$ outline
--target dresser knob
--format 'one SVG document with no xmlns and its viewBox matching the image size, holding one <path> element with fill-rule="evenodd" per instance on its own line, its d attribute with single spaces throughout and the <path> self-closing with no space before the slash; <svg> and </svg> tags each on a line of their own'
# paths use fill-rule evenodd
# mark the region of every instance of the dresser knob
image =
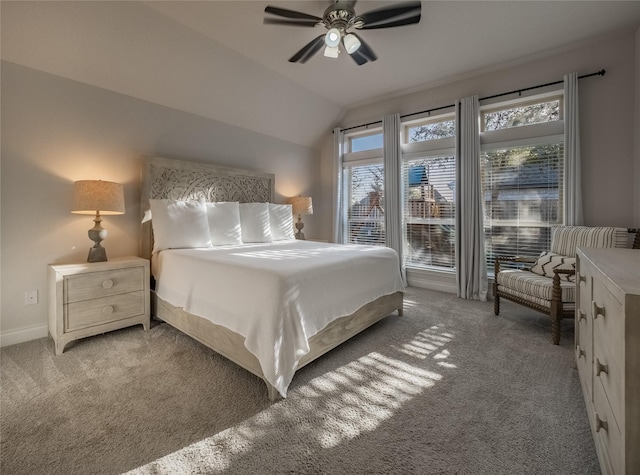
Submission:
<svg viewBox="0 0 640 475">
<path fill-rule="evenodd" d="M 586 276 L 584 275 L 578 274 L 578 283 L 582 282 L 586 283 Z"/>
<path fill-rule="evenodd" d="M 601 307 L 597 305 L 597 304 L 594 300 L 592 303 L 592 309 L 593 317 L 594 319 L 598 317 L 600 315 L 604 317 L 605 315 L 605 307 Z"/>
<path fill-rule="evenodd" d="M 576 348 L 577 354 L 578 352 L 578 357 L 584 357 L 586 356 L 586 352 L 579 346 L 581 345 L 577 345 Z"/>
<path fill-rule="evenodd" d="M 586 312 L 579 310 L 578 312 L 579 318 L 578 316 L 579 320 L 586 320 Z"/>
<path fill-rule="evenodd" d="M 105 306 L 102 312 L 105 314 L 112 314 L 114 310 L 113 306 Z"/>
<path fill-rule="evenodd" d="M 104 281 L 103 282 L 102 284 L 103 288 L 108 289 L 112 287 L 113 285 L 113 280 L 109 279 L 108 279 Z"/>
<path fill-rule="evenodd" d="M 595 419 L 596 432 L 600 432 L 600 429 L 605 429 L 603 430 L 608 431 L 608 424 L 606 420 L 601 420 L 599 416 L 596 412 Z"/>
<path fill-rule="evenodd" d="M 598 376 L 602 373 L 608 374 L 608 365 L 606 364 L 601 363 L 597 357 L 596 360 L 596 376 Z"/>
</svg>

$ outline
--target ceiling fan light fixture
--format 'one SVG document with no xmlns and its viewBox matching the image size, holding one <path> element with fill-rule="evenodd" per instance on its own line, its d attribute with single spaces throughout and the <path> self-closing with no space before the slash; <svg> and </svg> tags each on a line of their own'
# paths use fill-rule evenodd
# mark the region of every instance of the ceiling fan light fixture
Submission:
<svg viewBox="0 0 640 475">
<path fill-rule="evenodd" d="M 325 38 L 325 43 L 327 47 L 336 47 L 339 45 L 341 37 L 341 31 L 336 28 L 332 28 L 326 33 Z"/>
<path fill-rule="evenodd" d="M 360 40 L 358 39 L 356 35 L 350 33 L 345 36 L 343 40 L 345 48 L 348 54 L 352 54 L 360 48 L 361 44 Z"/>
<path fill-rule="evenodd" d="M 329 46 L 326 46 L 324 52 L 324 56 L 327 57 L 334 58 L 338 58 L 339 54 L 339 47 L 337 46 L 333 47 Z"/>
</svg>

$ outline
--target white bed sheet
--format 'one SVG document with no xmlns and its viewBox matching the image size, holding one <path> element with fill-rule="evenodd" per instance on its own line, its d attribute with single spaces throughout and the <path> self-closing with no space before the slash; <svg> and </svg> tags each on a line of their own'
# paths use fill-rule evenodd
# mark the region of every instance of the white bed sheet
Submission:
<svg viewBox="0 0 640 475">
<path fill-rule="evenodd" d="M 309 241 L 292 240 L 263 244 L 248 244 L 199 249 L 164 250 L 154 257 L 154 271 L 157 295 L 172 305 L 232 330 L 245 338 L 245 346 L 260 362 L 265 378 L 284 398 L 300 358 L 309 351 L 308 340 L 334 320 L 353 313 L 363 305 L 380 297 L 404 290 L 400 273 L 397 253 L 388 247 L 328 244 Z"/>
</svg>

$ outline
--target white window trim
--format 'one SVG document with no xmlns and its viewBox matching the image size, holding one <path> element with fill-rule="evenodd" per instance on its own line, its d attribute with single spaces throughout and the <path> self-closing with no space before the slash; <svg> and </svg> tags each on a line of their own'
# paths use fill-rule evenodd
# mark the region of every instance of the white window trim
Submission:
<svg viewBox="0 0 640 475">
<path fill-rule="evenodd" d="M 382 147 L 377 149 L 374 149 L 357 152 L 351 152 L 343 154 L 343 164 L 346 166 L 353 166 L 357 163 L 358 165 L 363 164 L 363 165 L 377 160 L 377 161 L 382 162 L 383 158 L 383 151 Z"/>
</svg>

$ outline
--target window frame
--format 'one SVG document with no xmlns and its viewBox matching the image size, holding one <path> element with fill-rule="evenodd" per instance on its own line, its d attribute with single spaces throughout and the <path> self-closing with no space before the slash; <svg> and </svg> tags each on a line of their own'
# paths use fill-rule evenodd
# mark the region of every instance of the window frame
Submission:
<svg viewBox="0 0 640 475">
<path fill-rule="evenodd" d="M 560 113 L 558 120 L 488 131 L 480 130 L 480 158 L 482 162 L 484 154 L 500 150 L 529 147 L 531 146 L 561 144 L 564 150 L 564 97 L 562 89 L 517 99 L 489 104 L 480 107 L 480 117 L 481 125 L 484 129 L 484 113 L 542 103 L 557 99 L 559 100 Z M 558 209 L 561 213 L 564 200 L 564 186 L 562 175 L 558 181 Z M 542 228 L 548 228 L 557 224 L 563 224 L 565 218 L 563 214 L 559 222 L 538 222 L 535 227 Z M 490 223 L 495 220 L 490 216 L 485 215 L 484 220 L 485 235 L 490 232 Z M 490 241 L 487 241 L 487 260 L 491 255 L 496 256 L 496 252 L 489 249 Z M 493 278 L 493 267 L 487 262 L 489 276 Z M 483 183 L 482 192 L 484 197 L 486 190 Z M 524 224 L 522 228 L 530 228 L 533 226 Z M 506 219 L 503 227 L 508 227 Z M 564 151 L 561 160 L 564 162 Z M 483 200 L 483 206 L 487 203 Z"/>
<path fill-rule="evenodd" d="M 380 148 L 351 152 L 351 139 L 354 137 L 363 137 L 383 134 L 383 130 L 380 126 L 376 128 L 349 133 L 344 136 L 345 149 L 350 151 L 343 153 L 341 175 L 342 182 L 341 186 L 342 194 L 341 200 L 342 208 L 341 212 L 342 220 L 342 239 L 344 243 L 350 243 L 349 236 L 349 210 L 351 199 L 351 186 L 347 169 L 363 166 L 376 165 L 380 165 L 384 168 L 384 149 Z"/>
<path fill-rule="evenodd" d="M 453 157 L 455 166 L 457 166 L 456 149 L 456 136 L 428 140 L 416 142 L 408 142 L 409 129 L 414 127 L 418 124 L 427 124 L 453 120 L 457 129 L 456 113 L 454 111 L 402 122 L 402 141 L 401 148 L 402 152 L 403 184 L 403 215 L 402 219 L 403 237 L 405 247 L 409 245 L 408 236 L 408 224 L 410 224 L 410 217 L 406 215 L 406 206 L 408 189 L 404 190 L 406 170 L 406 166 L 410 161 L 422 159 L 428 160 L 440 157 Z M 406 269 L 423 275 L 437 273 L 441 275 L 451 275 L 455 273 L 455 265 L 448 267 L 436 265 L 421 265 L 405 261 Z M 455 227 L 456 223 L 455 212 L 452 218 L 436 218 L 440 220 L 446 220 L 448 223 L 438 223 Z M 455 264 L 455 249 L 454 249 L 453 259 Z M 408 255 L 408 248 L 405 253 L 406 258 Z"/>
</svg>

